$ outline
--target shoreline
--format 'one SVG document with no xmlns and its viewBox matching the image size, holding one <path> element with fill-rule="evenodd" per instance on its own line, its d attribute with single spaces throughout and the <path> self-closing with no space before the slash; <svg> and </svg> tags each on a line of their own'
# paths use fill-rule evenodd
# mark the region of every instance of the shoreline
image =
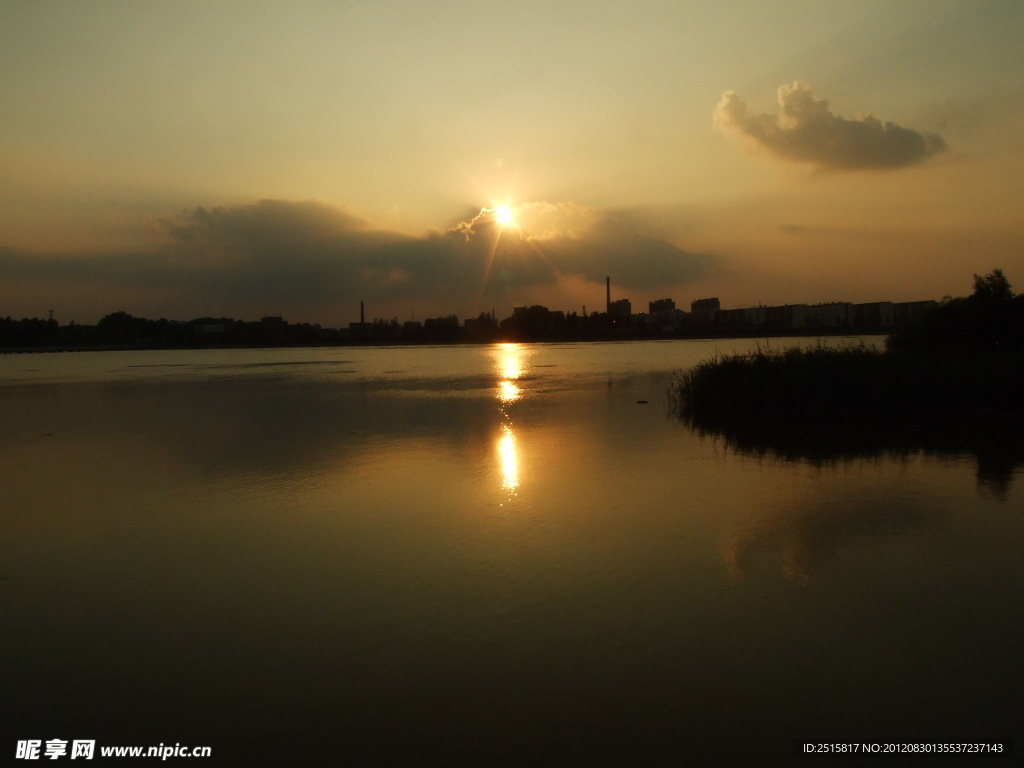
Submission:
<svg viewBox="0 0 1024 768">
<path fill-rule="evenodd" d="M 361 347 L 411 347 L 485 345 L 509 343 L 527 344 L 542 343 L 593 343 L 659 341 L 701 341 L 735 339 L 838 338 L 854 338 L 889 335 L 893 329 L 826 328 L 814 330 L 804 329 L 766 333 L 674 334 L 587 336 L 561 336 L 526 338 L 513 335 L 481 339 L 446 340 L 438 339 L 416 341 L 375 338 L 315 343 L 202 344 L 190 345 L 160 345 L 144 344 L 100 345 L 66 345 L 19 347 L 0 347 L 0 354 L 6 355 L 73 352 L 226 350 L 263 349 L 311 349 Z"/>
</svg>

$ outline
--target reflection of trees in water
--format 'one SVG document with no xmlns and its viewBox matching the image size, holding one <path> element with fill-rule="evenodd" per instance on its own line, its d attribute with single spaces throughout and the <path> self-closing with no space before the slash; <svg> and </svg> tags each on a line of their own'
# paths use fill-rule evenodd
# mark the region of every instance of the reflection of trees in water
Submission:
<svg viewBox="0 0 1024 768">
<path fill-rule="evenodd" d="M 902 422 L 872 420 L 806 420 L 773 418 L 769 415 L 741 420 L 717 417 L 701 417 L 691 413 L 680 417 L 688 426 L 702 436 L 721 437 L 730 448 L 746 455 L 804 461 L 818 465 L 847 460 L 885 456 L 909 456 L 919 453 L 950 456 L 969 456 L 976 460 L 978 485 L 989 490 L 998 498 L 1005 498 L 1015 473 L 1024 463 L 1024 425 L 1013 419 L 934 420 L 926 422 L 912 418 Z"/>
<path fill-rule="evenodd" d="M 805 462 L 819 466 L 889 457 L 898 459 L 920 454 L 951 457 L 969 456 L 976 462 L 977 484 L 999 499 L 1006 499 L 1015 472 L 1024 464 L 1024 437 L 1018 425 L 1002 422 L 927 423 L 907 422 L 902 424 L 797 422 L 769 419 L 724 424 L 692 417 L 682 419 L 698 434 L 723 439 L 728 447 L 746 456 Z M 781 551 L 785 575 L 802 582 L 812 577 L 842 546 L 861 539 L 871 539 L 908 534 L 934 523 L 935 512 L 901 498 L 851 498 L 831 497 L 809 505 L 768 513 L 734 532 L 724 543 L 723 556 L 733 575 L 741 575 L 758 557 Z"/>
<path fill-rule="evenodd" d="M 787 576 L 801 582 L 809 580 L 842 547 L 861 540 L 905 535 L 927 527 L 935 522 L 936 516 L 934 512 L 909 500 L 888 498 L 833 497 L 814 504 L 788 508 L 763 515 L 732 533 L 723 544 L 723 557 L 733 575 L 740 576 L 759 558 L 773 552 L 781 552 L 783 559 L 782 569 Z"/>
<path fill-rule="evenodd" d="M 722 438 L 729 448 L 747 456 L 824 466 L 887 458 L 899 460 L 922 454 L 940 457 L 970 457 L 975 461 L 978 486 L 1005 500 L 1015 471 L 1024 461 L 1024 443 L 1015 430 L 984 428 L 978 425 L 924 425 L 830 424 L 798 424 L 767 421 L 712 429 L 708 424 L 689 425 L 701 435 Z M 768 512 L 732 533 L 724 543 L 723 556 L 733 575 L 741 575 L 758 559 L 772 553 L 782 553 L 784 574 L 796 581 L 806 581 L 815 575 L 842 548 L 859 541 L 909 535 L 936 523 L 936 511 L 910 499 L 882 494 L 850 497 L 841 494 L 794 507 Z"/>
</svg>

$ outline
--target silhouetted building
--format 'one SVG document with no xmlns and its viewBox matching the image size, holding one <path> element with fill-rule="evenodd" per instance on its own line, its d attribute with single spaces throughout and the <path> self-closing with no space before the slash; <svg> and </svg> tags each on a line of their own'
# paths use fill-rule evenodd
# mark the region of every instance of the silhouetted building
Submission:
<svg viewBox="0 0 1024 768">
<path fill-rule="evenodd" d="M 541 338 L 566 332 L 566 314 L 562 311 L 552 311 L 541 305 L 513 307 L 513 316 L 501 322 L 501 328 L 511 332 L 520 338 Z"/>
<path fill-rule="evenodd" d="M 806 305 L 800 304 L 764 307 L 764 324 L 767 328 L 775 330 L 798 330 L 806 327 Z"/>
<path fill-rule="evenodd" d="M 720 309 L 720 302 L 718 298 L 707 298 L 695 300 L 691 302 L 691 312 L 697 312 L 716 311 Z"/>
<path fill-rule="evenodd" d="M 691 311 L 687 319 L 687 325 L 693 329 L 704 332 L 709 331 L 714 331 L 717 324 L 717 316 L 720 310 L 720 303 L 718 298 L 707 298 L 691 301 Z"/>
<path fill-rule="evenodd" d="M 894 325 L 903 325 L 917 321 L 924 315 L 939 304 L 933 300 L 927 300 L 923 301 L 894 303 L 893 308 L 893 319 Z"/>
<path fill-rule="evenodd" d="M 492 314 L 482 313 L 476 318 L 466 318 L 464 321 L 464 327 L 468 338 L 477 341 L 489 339 L 497 334 L 499 327 L 497 321 Z"/>
<path fill-rule="evenodd" d="M 832 302 L 807 306 L 805 310 L 805 323 L 807 328 L 820 328 L 824 329 L 847 328 L 852 327 L 853 315 L 852 305 L 848 302 Z"/>
<path fill-rule="evenodd" d="M 853 325 L 858 328 L 884 328 L 893 326 L 894 314 L 894 306 L 892 302 L 885 301 L 881 302 L 853 304 Z"/>
<path fill-rule="evenodd" d="M 609 316 L 625 318 L 630 317 L 632 313 L 631 308 L 631 302 L 627 299 L 620 299 L 609 303 Z"/>
<path fill-rule="evenodd" d="M 752 307 L 723 310 L 718 310 L 715 314 L 720 332 L 729 332 L 744 333 L 765 326 L 766 307 Z"/>
<path fill-rule="evenodd" d="M 688 314 L 684 311 L 679 309 L 674 309 L 657 313 L 650 316 L 652 327 L 656 328 L 662 333 L 673 333 L 677 332 L 685 325 Z"/>
<path fill-rule="evenodd" d="M 458 317 L 454 315 L 425 319 L 423 325 L 423 336 L 428 340 L 445 342 L 454 340 L 459 337 L 460 326 Z"/>
<path fill-rule="evenodd" d="M 649 302 L 649 314 L 653 315 L 658 313 L 667 312 L 677 309 L 674 300 L 667 298 Z"/>
<path fill-rule="evenodd" d="M 257 335 L 263 342 L 278 343 L 282 343 L 288 339 L 288 323 L 280 316 L 265 316 L 261 318 Z"/>
</svg>

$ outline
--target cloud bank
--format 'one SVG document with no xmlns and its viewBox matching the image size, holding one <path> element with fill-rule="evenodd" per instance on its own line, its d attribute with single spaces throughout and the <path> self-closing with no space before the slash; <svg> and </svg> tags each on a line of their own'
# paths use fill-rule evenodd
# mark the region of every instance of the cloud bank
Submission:
<svg viewBox="0 0 1024 768">
<path fill-rule="evenodd" d="M 777 91 L 780 110 L 777 115 L 751 112 L 738 94 L 731 90 L 724 93 L 714 112 L 714 124 L 726 134 L 748 138 L 777 156 L 791 160 L 811 163 L 823 169 L 840 170 L 890 170 L 920 163 L 945 149 L 945 141 L 938 135 L 904 128 L 891 122 L 883 122 L 871 114 L 859 115 L 852 121 L 831 113 L 828 100 L 817 98 L 808 84 L 797 81 L 792 86 L 782 85 Z"/>
<path fill-rule="evenodd" d="M 0 301 L 10 307 L 17 292 L 40 296 L 62 317 L 68 318 L 67 304 L 83 306 L 101 314 L 121 309 L 144 316 L 180 319 L 209 315 L 248 318 L 284 313 L 291 319 L 338 324 L 351 320 L 364 300 L 373 316 L 405 315 L 412 303 L 424 313 L 470 316 L 496 307 L 507 313 L 512 305 L 538 303 L 536 296 L 554 297 L 565 280 L 601 284 L 594 294 L 602 297 L 604 276 L 611 275 L 616 286 L 661 295 L 666 287 L 694 280 L 712 263 L 710 257 L 686 252 L 663 240 L 645 235 L 627 218 L 568 203 L 526 203 L 516 209 L 517 226 L 502 226 L 486 208 L 445 228 L 414 236 L 379 228 L 341 208 L 310 201 L 264 200 L 245 205 L 201 207 L 157 220 L 158 248 L 132 253 L 31 254 L 0 249 Z"/>
</svg>

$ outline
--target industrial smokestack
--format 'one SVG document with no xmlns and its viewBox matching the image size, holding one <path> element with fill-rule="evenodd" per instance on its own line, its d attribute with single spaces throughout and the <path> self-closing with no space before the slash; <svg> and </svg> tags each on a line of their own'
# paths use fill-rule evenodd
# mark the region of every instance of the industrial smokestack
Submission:
<svg viewBox="0 0 1024 768">
<path fill-rule="evenodd" d="M 360 303 L 360 326 L 363 326 L 365 322 L 364 309 L 364 303 L 362 300 Z"/>
<path fill-rule="evenodd" d="M 606 279 L 606 313 L 610 315 L 610 307 L 611 303 L 610 294 L 610 275 Z"/>
</svg>

